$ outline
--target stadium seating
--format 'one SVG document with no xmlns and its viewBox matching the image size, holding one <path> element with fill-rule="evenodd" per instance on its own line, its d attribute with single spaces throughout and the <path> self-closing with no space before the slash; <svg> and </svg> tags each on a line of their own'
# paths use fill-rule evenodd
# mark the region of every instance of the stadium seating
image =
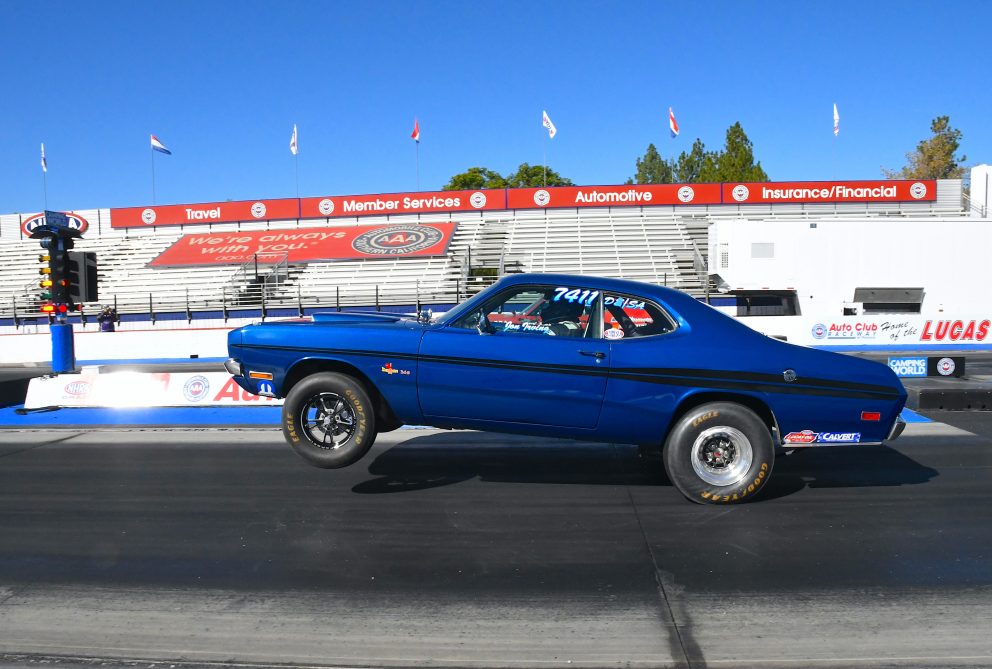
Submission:
<svg viewBox="0 0 992 669">
<path fill-rule="evenodd" d="M 109 209 L 80 212 L 92 225 L 75 249 L 98 253 L 100 305 L 116 305 L 119 313 L 150 316 L 155 313 L 184 312 L 192 319 L 200 313 L 234 310 L 279 311 L 337 307 L 377 307 L 450 304 L 470 295 L 505 273 L 524 271 L 574 273 L 633 279 L 667 285 L 701 296 L 707 291 L 707 226 L 717 219 L 793 218 L 814 220 L 850 216 L 962 215 L 961 181 L 939 181 L 937 203 L 611 207 L 580 209 L 541 209 L 366 217 L 323 221 L 251 222 L 129 230 L 111 230 Z M 185 233 L 402 223 L 438 222 L 444 219 L 460 223 L 445 255 L 427 258 L 349 260 L 279 265 L 279 272 L 266 263 L 244 269 L 235 265 L 165 268 L 148 267 L 150 262 Z M 16 332 L 21 318 L 38 316 L 38 242 L 23 237 L 20 226 L 23 216 L 3 214 L 0 218 L 0 332 Z M 91 314 L 99 305 L 86 305 Z"/>
</svg>

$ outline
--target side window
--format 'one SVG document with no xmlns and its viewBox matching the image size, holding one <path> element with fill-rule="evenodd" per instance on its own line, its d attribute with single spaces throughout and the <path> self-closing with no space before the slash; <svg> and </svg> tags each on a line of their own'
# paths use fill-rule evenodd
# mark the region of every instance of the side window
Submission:
<svg viewBox="0 0 992 669">
<path fill-rule="evenodd" d="M 616 294 L 606 293 L 603 300 L 604 308 L 604 338 L 613 340 L 662 334 L 674 331 L 674 323 L 662 309 L 653 303 L 638 297 Z"/>
<path fill-rule="evenodd" d="M 515 334 L 568 337 L 598 337 L 600 292 L 569 286 L 522 286 L 501 293 L 486 301 L 481 308 L 471 311 L 452 323 L 453 327 L 469 329 L 482 328 L 489 332 L 511 333 Z"/>
</svg>

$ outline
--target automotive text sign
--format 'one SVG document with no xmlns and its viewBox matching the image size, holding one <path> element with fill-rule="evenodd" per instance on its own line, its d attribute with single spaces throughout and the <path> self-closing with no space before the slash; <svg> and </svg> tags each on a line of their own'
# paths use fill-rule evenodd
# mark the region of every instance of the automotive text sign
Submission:
<svg viewBox="0 0 992 669">
<path fill-rule="evenodd" d="M 592 186 L 514 189 L 508 190 L 508 205 L 510 209 L 556 208 L 565 207 L 594 207 L 720 204 L 720 184 L 663 184 L 654 185 Z"/>
</svg>

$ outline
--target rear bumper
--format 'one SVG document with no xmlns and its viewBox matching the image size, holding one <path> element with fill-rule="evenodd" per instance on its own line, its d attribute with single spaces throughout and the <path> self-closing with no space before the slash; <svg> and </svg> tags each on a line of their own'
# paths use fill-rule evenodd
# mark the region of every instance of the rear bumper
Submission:
<svg viewBox="0 0 992 669">
<path fill-rule="evenodd" d="M 899 416 L 896 420 L 886 440 L 887 441 L 892 441 L 896 439 L 901 435 L 904 430 L 906 426 L 906 422 Z"/>
</svg>

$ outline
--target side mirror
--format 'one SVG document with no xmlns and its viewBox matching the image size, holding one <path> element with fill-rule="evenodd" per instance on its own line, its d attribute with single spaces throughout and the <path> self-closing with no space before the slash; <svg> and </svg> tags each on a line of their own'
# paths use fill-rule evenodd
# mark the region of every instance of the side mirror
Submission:
<svg viewBox="0 0 992 669">
<path fill-rule="evenodd" d="M 477 326 L 477 330 L 479 334 L 490 335 L 494 333 L 495 329 L 489 321 L 484 311 L 480 311 Z"/>
</svg>

